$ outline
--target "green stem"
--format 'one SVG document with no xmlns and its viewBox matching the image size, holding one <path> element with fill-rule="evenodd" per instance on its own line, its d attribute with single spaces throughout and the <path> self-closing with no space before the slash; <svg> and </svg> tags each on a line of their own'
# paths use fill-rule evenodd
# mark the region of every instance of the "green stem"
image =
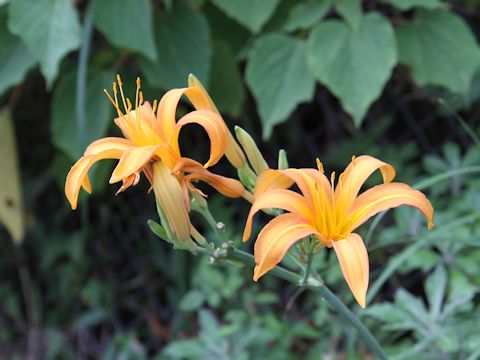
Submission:
<svg viewBox="0 0 480 360">
<path fill-rule="evenodd" d="M 313 254 L 314 253 L 310 253 L 308 256 L 306 265 L 303 279 L 302 280 L 302 285 L 306 285 L 308 281 L 310 274 L 312 266 Z"/>
<path fill-rule="evenodd" d="M 381 346 L 375 338 L 370 332 L 350 310 L 341 302 L 339 298 L 324 285 L 315 279 L 308 277 L 304 287 L 320 295 L 339 313 L 356 328 L 360 336 L 366 344 L 376 355 L 380 359 L 387 359 L 387 357 Z M 255 261 L 253 255 L 230 246 L 225 253 L 225 259 L 234 260 L 249 266 L 255 266 Z M 277 277 L 298 285 L 302 283 L 303 277 L 280 266 L 276 266 L 268 272 Z M 205 252 L 205 249 L 201 249 Z"/>
<path fill-rule="evenodd" d="M 223 236 L 219 230 L 217 225 L 217 221 L 214 218 L 207 206 L 207 208 L 202 208 L 198 210 L 199 214 L 201 214 L 205 219 L 215 234 L 216 237 L 220 243 L 221 243 L 225 242 L 223 238 Z"/>
<path fill-rule="evenodd" d="M 387 357 L 381 346 L 376 339 L 365 326 L 339 299 L 330 289 L 325 286 L 312 286 L 310 285 L 306 287 L 312 291 L 317 293 L 327 300 L 330 304 L 333 307 L 347 320 L 356 328 L 359 334 L 364 341 L 376 355 L 380 359 L 387 359 Z"/>
<path fill-rule="evenodd" d="M 92 37 L 93 23 L 93 15 L 90 5 L 86 11 L 83 28 L 83 32 L 82 45 L 80 49 L 79 55 L 77 76 L 76 83 L 76 117 L 79 134 L 82 136 L 85 130 L 86 116 L 86 87 L 88 63 L 88 59 L 90 51 Z"/>
</svg>

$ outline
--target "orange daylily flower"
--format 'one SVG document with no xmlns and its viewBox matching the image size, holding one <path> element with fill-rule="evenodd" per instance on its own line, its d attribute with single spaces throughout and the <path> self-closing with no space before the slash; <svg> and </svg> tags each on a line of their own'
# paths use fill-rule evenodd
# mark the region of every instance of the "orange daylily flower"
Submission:
<svg viewBox="0 0 480 360">
<path fill-rule="evenodd" d="M 354 231 L 371 217 L 382 211 L 404 205 L 410 205 L 420 210 L 427 219 L 429 229 L 433 227 L 433 207 L 424 194 L 403 183 L 391 183 L 396 173 L 392 166 L 373 157 L 364 155 L 354 159 L 339 178 L 338 184 L 334 186 L 335 172 L 328 181 L 324 173 L 322 164 L 317 160 L 318 169 L 302 169 L 268 170 L 259 177 L 257 185 L 261 193 L 255 200 L 249 213 L 243 237 L 244 241 L 250 237 L 253 217 L 260 209 L 277 208 L 289 211 L 270 221 L 259 234 L 255 243 L 254 251 L 256 265 L 253 277 L 255 281 L 279 263 L 293 244 L 303 238 L 314 235 L 325 247 L 333 248 L 337 256 L 344 276 L 355 298 L 361 307 L 365 307 L 366 295 L 369 279 L 369 265 L 367 251 L 362 239 Z M 370 175 L 377 170 L 381 171 L 385 183 L 373 187 L 359 194 L 361 187 Z M 295 182 L 302 194 L 276 186 L 283 180 L 286 184 Z"/>
<path fill-rule="evenodd" d="M 205 181 L 223 194 L 231 197 L 250 196 L 239 181 L 211 173 L 206 168 L 217 163 L 224 154 L 229 145 L 228 129 L 205 90 L 198 81 L 187 88 L 172 89 L 163 96 L 159 103 L 155 100 L 152 107 L 148 102 L 144 102 L 138 78 L 134 110 L 129 99 L 124 96 L 121 79 L 117 75 L 118 91 L 116 82 L 113 86 L 113 97 L 105 91 L 118 113 L 115 123 L 122 131 L 124 138 L 116 137 L 108 137 L 95 141 L 88 146 L 84 154 L 69 171 L 65 185 L 65 193 L 73 210 L 77 207 L 78 194 L 82 187 L 90 194 L 91 186 L 87 173 L 93 164 L 102 159 L 119 159 L 110 179 L 111 184 L 122 181 L 122 185 L 117 194 L 138 183 L 140 178 L 140 174 L 144 173 L 152 185 L 158 202 L 165 214 L 173 231 L 180 240 L 189 239 L 191 233 L 195 232 L 190 223 L 188 213 L 190 205 L 188 190 L 200 192 L 191 183 L 198 180 Z M 203 165 L 191 159 L 183 158 L 181 154 L 178 140 L 180 131 L 186 124 L 196 123 L 204 128 L 210 138 L 210 156 L 207 162 Z M 176 112 L 179 101 L 184 94 L 197 109 L 188 113 L 177 121 Z M 123 104 L 124 112 L 120 109 L 119 101 Z"/>
</svg>

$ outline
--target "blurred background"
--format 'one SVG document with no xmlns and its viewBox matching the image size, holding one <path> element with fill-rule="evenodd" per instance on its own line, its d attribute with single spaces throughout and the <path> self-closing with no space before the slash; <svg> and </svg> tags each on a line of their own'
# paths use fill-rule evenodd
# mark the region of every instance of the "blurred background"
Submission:
<svg viewBox="0 0 480 360">
<path fill-rule="evenodd" d="M 157 218 L 153 196 L 145 181 L 116 197 L 117 186 L 107 185 L 114 161 L 105 161 L 93 168 L 93 195 L 81 197 L 78 211 L 71 211 L 63 192 L 66 173 L 91 141 L 107 135 L 120 135 L 113 125 L 113 108 L 103 93 L 121 73 L 127 94 L 134 95 L 136 77 L 140 75 L 146 100 L 158 99 L 170 88 L 186 86 L 188 73 L 193 73 L 205 84 L 231 130 L 236 123 L 251 133 L 271 166 L 276 167 L 279 149 L 286 149 L 291 167 L 313 167 L 318 156 L 328 172 L 345 168 L 352 155 L 369 154 L 395 165 L 400 180 L 425 191 L 436 209 L 436 228 L 429 232 L 422 217 L 410 208 L 399 208 L 364 226 L 361 234 L 368 244 L 371 270 L 368 309 L 360 311 L 349 292 L 334 255 L 329 250 L 316 256 L 314 265 L 331 289 L 359 316 L 394 359 L 480 359 L 479 307 L 480 273 L 480 139 L 480 50 L 478 46 L 480 6 L 476 0 L 237 0 L 0 0 L 0 343 L 1 359 L 373 359 L 352 328 L 320 298 L 269 276 L 254 284 L 251 269 L 209 265 L 208 258 L 174 250 L 151 233 L 145 221 Z M 238 245 L 249 204 L 222 198 L 208 188 L 210 209 Z M 207 138 L 195 128 L 182 134 L 183 149 L 192 157 L 204 161 Z M 214 169 L 221 174 L 236 176 L 225 159 Z M 186 101 L 179 112 L 191 109 Z M 242 246 L 251 251 L 252 242 Z"/>
</svg>

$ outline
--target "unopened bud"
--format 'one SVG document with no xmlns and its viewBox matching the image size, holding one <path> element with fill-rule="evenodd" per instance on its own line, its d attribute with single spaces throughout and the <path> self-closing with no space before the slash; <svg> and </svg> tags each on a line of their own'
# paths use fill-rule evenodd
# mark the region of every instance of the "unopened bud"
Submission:
<svg viewBox="0 0 480 360">
<path fill-rule="evenodd" d="M 252 137 L 245 130 L 238 126 L 235 126 L 235 130 L 236 136 L 239 142 L 243 148 L 245 152 L 250 163 L 255 171 L 258 175 L 265 171 L 269 169 L 268 165 Z"/>
<path fill-rule="evenodd" d="M 278 169 L 280 170 L 284 170 L 289 168 L 289 166 L 286 152 L 284 149 L 280 149 L 279 151 L 278 160 Z"/>
</svg>

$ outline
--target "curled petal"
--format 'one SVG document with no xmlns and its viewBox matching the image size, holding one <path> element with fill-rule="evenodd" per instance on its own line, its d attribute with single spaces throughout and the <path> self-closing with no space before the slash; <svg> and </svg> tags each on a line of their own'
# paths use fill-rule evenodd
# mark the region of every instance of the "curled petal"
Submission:
<svg viewBox="0 0 480 360">
<path fill-rule="evenodd" d="M 294 182 L 292 179 L 276 170 L 266 170 L 258 177 L 255 185 L 254 194 L 254 198 L 256 198 L 268 191 L 276 189 L 287 189 L 292 186 Z"/>
<path fill-rule="evenodd" d="M 129 148 L 133 146 L 133 144 L 130 140 L 122 138 L 112 137 L 107 137 L 95 141 L 90 144 L 85 151 L 84 155 L 95 155 L 102 152 L 106 150 L 116 150 L 120 152 L 118 153 L 122 153 Z"/>
<path fill-rule="evenodd" d="M 368 253 L 361 237 L 357 234 L 351 233 L 348 237 L 342 240 L 332 242 L 335 251 L 340 264 L 343 275 L 355 298 L 361 307 L 365 309 L 366 300 L 366 296 L 369 280 L 369 268 Z"/>
<path fill-rule="evenodd" d="M 185 93 L 185 94 L 197 110 L 203 109 L 212 111 L 218 114 L 220 114 L 212 100 L 199 80 L 193 74 L 189 74 L 188 81 L 189 87 Z M 239 169 L 245 166 L 246 162 L 244 153 L 234 138 L 230 131 L 227 131 L 227 145 L 225 154 L 230 163 L 236 168 Z"/>
<path fill-rule="evenodd" d="M 82 187 L 86 192 L 91 193 L 92 191 L 92 187 L 89 179 L 88 174 L 86 174 L 82 184 Z"/>
<path fill-rule="evenodd" d="M 116 195 L 117 195 L 124 191 L 131 186 L 136 186 L 138 183 L 140 179 L 140 174 L 137 172 L 133 174 L 128 176 L 121 181 L 123 181 L 122 185 L 116 193 Z"/>
<path fill-rule="evenodd" d="M 395 170 L 392 166 L 373 157 L 367 155 L 363 155 L 353 159 L 339 179 L 335 192 L 336 201 L 340 207 L 347 209 L 352 203 L 365 182 L 376 170 L 380 170 L 383 178 L 384 183 L 390 183 L 396 175 Z"/>
<path fill-rule="evenodd" d="M 156 199 L 158 204 L 164 211 L 170 226 L 172 230 L 180 240 L 187 241 L 190 237 L 191 224 L 185 202 L 184 193 L 180 184 L 168 166 L 159 161 L 158 161 L 153 164 L 153 186 Z"/>
<path fill-rule="evenodd" d="M 246 190 L 242 184 L 237 180 L 212 173 L 206 169 L 199 163 L 191 159 L 184 158 L 174 167 L 174 172 L 184 172 L 189 173 L 184 177 L 185 181 L 190 182 L 198 180 L 204 181 L 221 193 L 226 196 L 235 198 L 248 196 Z"/>
<path fill-rule="evenodd" d="M 317 234 L 316 230 L 309 224 L 304 222 L 304 219 L 295 214 L 288 213 L 279 216 L 270 221 L 262 230 L 258 236 L 254 247 L 255 265 L 253 280 L 256 281 L 267 272 L 277 265 L 282 259 L 287 251 L 295 242 L 312 234 Z"/>
<path fill-rule="evenodd" d="M 415 207 L 425 216 L 428 221 L 428 226 L 430 230 L 433 226 L 433 221 L 434 211 L 430 202 L 422 192 L 418 191 L 403 183 L 390 183 L 378 185 L 362 193 L 353 203 L 350 213 L 352 230 L 357 228 L 371 217 L 380 212 L 385 210 L 403 205 L 407 205 Z"/>
<path fill-rule="evenodd" d="M 161 99 L 158 106 L 157 113 L 157 120 L 155 124 L 155 129 L 160 136 L 166 141 L 168 140 L 173 131 L 175 127 L 176 121 L 176 112 L 178 104 L 182 96 L 185 92 L 187 88 L 182 88 L 178 89 L 173 89 L 168 91 Z"/>
<path fill-rule="evenodd" d="M 244 241 L 248 240 L 251 234 L 253 216 L 261 209 L 273 208 L 277 208 L 285 210 L 297 215 L 298 217 L 302 218 L 304 222 L 312 222 L 313 215 L 308 203 L 307 202 L 304 197 L 290 190 L 279 189 L 275 189 L 262 194 L 262 195 L 255 199 L 250 210 L 245 227 L 243 238 Z"/>
<path fill-rule="evenodd" d="M 195 123 L 203 127 L 209 136 L 210 142 L 210 157 L 204 167 L 208 167 L 218 162 L 225 152 L 226 147 L 227 131 L 225 124 L 220 116 L 214 112 L 203 110 L 198 110 L 189 113 L 180 119 L 176 126 L 176 130 L 171 135 L 168 142 L 173 146 L 178 146 L 178 137 L 180 129 L 187 124 Z"/>
<path fill-rule="evenodd" d="M 94 155 L 89 155 L 81 157 L 72 167 L 66 177 L 65 192 L 67 198 L 70 203 L 73 210 L 76 209 L 80 188 L 83 186 L 87 191 L 92 189 L 87 176 L 88 171 L 94 163 L 102 159 L 117 159 L 121 157 L 121 152 L 117 150 L 106 150 Z"/>
<path fill-rule="evenodd" d="M 120 160 L 113 172 L 109 182 L 112 184 L 121 180 L 137 172 L 148 162 L 149 162 L 159 147 L 156 145 L 150 145 L 152 146 L 133 147 L 124 152 L 120 159 Z"/>
</svg>

